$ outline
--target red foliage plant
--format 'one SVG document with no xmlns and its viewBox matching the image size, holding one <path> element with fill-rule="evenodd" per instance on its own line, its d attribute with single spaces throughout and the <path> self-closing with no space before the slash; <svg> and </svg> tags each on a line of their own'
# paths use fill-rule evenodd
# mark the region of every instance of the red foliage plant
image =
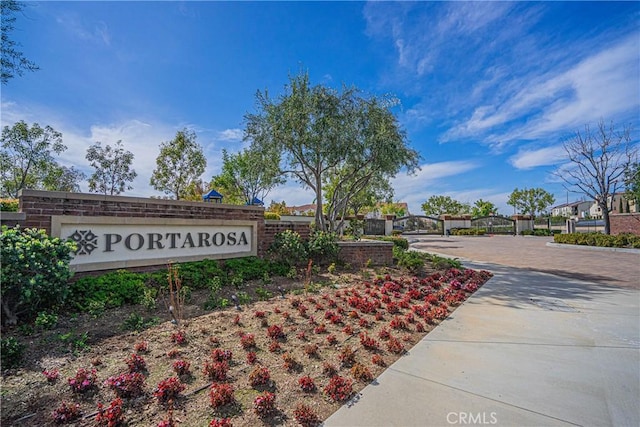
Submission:
<svg viewBox="0 0 640 427">
<path fill-rule="evenodd" d="M 240 339 L 241 343 L 241 345 L 244 349 L 248 349 L 256 346 L 254 334 L 249 333 L 247 334 L 243 334 Z"/>
<path fill-rule="evenodd" d="M 306 375 L 300 378 L 299 377 L 298 383 L 302 390 L 306 392 L 313 392 L 316 390 L 316 386 L 314 381 L 312 377 Z"/>
<path fill-rule="evenodd" d="M 182 359 L 175 361 L 173 364 L 173 369 L 176 373 L 177 375 L 182 376 L 186 376 L 190 375 L 190 364 L 187 360 Z"/>
<path fill-rule="evenodd" d="M 339 402 L 347 400 L 351 396 L 352 392 L 352 384 L 351 380 L 346 379 L 340 376 L 336 375 L 331 378 L 328 384 L 324 389 L 324 393 L 330 397 L 333 401 Z"/>
<path fill-rule="evenodd" d="M 125 361 L 131 373 L 136 372 L 141 372 L 146 370 L 146 363 L 143 357 L 138 355 L 139 354 L 132 353 Z"/>
<path fill-rule="evenodd" d="M 213 381 L 221 382 L 226 381 L 227 377 L 227 373 L 229 369 L 229 363 L 225 360 L 221 361 L 217 361 L 205 360 L 203 370 L 204 375 Z"/>
<path fill-rule="evenodd" d="M 95 385 L 97 378 L 97 374 L 95 369 L 89 370 L 83 368 L 79 368 L 76 373 L 75 377 L 68 378 L 68 383 L 71 388 L 73 392 L 79 393 L 83 393 L 95 387 Z"/>
<path fill-rule="evenodd" d="M 338 369 L 334 365 L 330 363 L 325 361 L 323 364 L 323 374 L 324 374 L 329 377 L 333 377 L 338 371 Z"/>
<path fill-rule="evenodd" d="M 359 337 L 360 337 L 360 341 L 363 347 L 366 349 L 370 350 L 375 351 L 379 349 L 379 345 L 377 341 L 373 338 L 368 336 L 366 332 L 362 332 Z"/>
<path fill-rule="evenodd" d="M 394 337 L 390 337 L 387 343 L 387 349 L 392 353 L 396 354 L 400 354 L 404 351 L 404 347 L 400 341 L 396 338 Z"/>
<path fill-rule="evenodd" d="M 124 424 L 124 416 L 122 406 L 123 402 L 121 398 L 115 398 L 110 404 L 108 408 L 104 408 L 104 404 L 98 403 L 97 413 L 95 419 L 97 426 L 115 427 L 120 426 Z"/>
<path fill-rule="evenodd" d="M 277 325 L 272 325 L 268 327 L 267 332 L 268 337 L 274 340 L 280 339 L 284 339 L 285 335 L 282 327 Z"/>
<path fill-rule="evenodd" d="M 185 390 L 186 386 L 181 382 L 179 378 L 175 377 L 172 377 L 161 381 L 158 385 L 153 394 L 157 398 L 159 403 L 168 403 L 174 400 L 179 397 L 180 393 Z"/>
<path fill-rule="evenodd" d="M 374 354 L 371 360 L 373 364 L 384 367 L 385 365 L 386 367 L 386 363 L 383 358 L 383 357 L 377 354 Z"/>
<path fill-rule="evenodd" d="M 328 343 L 328 344 L 332 345 L 336 343 L 337 342 L 337 338 L 332 334 L 331 334 L 327 336 L 326 339 Z"/>
<path fill-rule="evenodd" d="M 260 418 L 264 418 L 272 414 L 275 410 L 275 394 L 270 392 L 266 391 L 255 398 L 253 403 L 254 411 Z"/>
<path fill-rule="evenodd" d="M 139 353 L 146 353 L 149 351 L 148 348 L 148 342 L 146 341 L 139 341 L 141 342 L 137 342 L 134 346 L 134 350 Z"/>
<path fill-rule="evenodd" d="M 270 380 L 270 373 L 268 369 L 269 368 L 258 366 L 250 373 L 249 378 L 250 385 L 254 387 L 257 386 L 266 385 Z"/>
<path fill-rule="evenodd" d="M 53 369 L 49 371 L 45 369 L 42 373 L 46 378 L 49 383 L 54 383 L 58 380 L 59 376 L 59 372 L 57 369 Z"/>
<path fill-rule="evenodd" d="M 231 360 L 233 355 L 232 351 L 228 350 L 224 350 L 216 348 L 217 349 L 212 350 L 211 355 L 212 360 L 218 362 L 225 361 L 229 361 Z"/>
<path fill-rule="evenodd" d="M 255 352 L 251 351 L 247 353 L 246 356 L 247 363 L 252 365 L 256 363 L 257 361 L 257 356 Z"/>
<path fill-rule="evenodd" d="M 60 406 L 53 411 L 52 416 L 55 423 L 58 424 L 68 423 L 77 419 L 81 417 L 80 406 L 81 405 L 72 403 L 67 403 L 63 401 Z"/>
<path fill-rule="evenodd" d="M 303 427 L 317 427 L 320 423 L 320 419 L 317 414 L 313 411 L 311 407 L 302 403 L 298 403 L 295 408 L 293 414 L 296 421 Z"/>
<path fill-rule="evenodd" d="M 290 371 L 298 369 L 300 365 L 298 361 L 288 352 L 287 352 L 282 355 L 283 363 L 284 368 L 288 371 Z"/>
<path fill-rule="evenodd" d="M 355 353 L 351 347 L 347 345 L 341 349 L 340 353 L 338 356 L 339 359 L 342 364 L 348 366 L 354 363 L 355 361 Z"/>
<path fill-rule="evenodd" d="M 187 342 L 187 338 L 186 333 L 184 330 L 180 330 L 172 334 L 171 337 L 172 342 L 173 342 L 179 345 L 183 345 Z"/>
<path fill-rule="evenodd" d="M 370 382 L 373 378 L 372 374 L 368 368 L 360 363 L 355 363 L 351 369 L 351 373 L 354 378 L 359 381 L 366 382 Z"/>
<path fill-rule="evenodd" d="M 269 345 L 269 351 L 273 353 L 277 352 L 281 350 L 281 347 L 278 341 L 272 340 Z"/>
<path fill-rule="evenodd" d="M 317 334 L 321 334 L 326 332 L 326 327 L 324 323 L 323 323 L 321 324 L 320 324 L 314 328 L 314 333 Z"/>
<path fill-rule="evenodd" d="M 305 345 L 304 349 L 305 355 L 306 353 L 309 357 L 316 356 L 317 356 L 318 352 L 318 345 L 315 343 L 311 343 L 313 344 L 309 344 Z"/>
<path fill-rule="evenodd" d="M 211 405 L 215 408 L 218 408 L 232 403 L 235 401 L 234 394 L 234 389 L 231 384 L 217 383 L 213 383 L 210 388 L 209 396 Z"/>
<path fill-rule="evenodd" d="M 145 379 L 144 375 L 138 372 L 132 373 L 124 373 L 118 376 L 110 377 L 105 381 L 105 385 L 112 389 L 118 397 L 129 398 L 139 396 L 144 393 L 145 385 Z"/>
<path fill-rule="evenodd" d="M 211 427 L 232 427 L 231 419 L 227 418 L 222 418 L 220 419 L 215 419 L 211 420 L 208 426 Z"/>
</svg>

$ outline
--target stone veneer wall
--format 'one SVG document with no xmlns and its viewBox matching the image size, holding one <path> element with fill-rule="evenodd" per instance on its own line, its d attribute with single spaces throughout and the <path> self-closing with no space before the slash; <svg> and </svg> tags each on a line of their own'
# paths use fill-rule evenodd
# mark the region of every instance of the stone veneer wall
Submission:
<svg viewBox="0 0 640 427">
<path fill-rule="evenodd" d="M 610 214 L 610 231 L 612 235 L 616 235 L 622 233 L 632 233 L 640 236 L 640 213 L 629 213 L 627 214 Z"/>
</svg>

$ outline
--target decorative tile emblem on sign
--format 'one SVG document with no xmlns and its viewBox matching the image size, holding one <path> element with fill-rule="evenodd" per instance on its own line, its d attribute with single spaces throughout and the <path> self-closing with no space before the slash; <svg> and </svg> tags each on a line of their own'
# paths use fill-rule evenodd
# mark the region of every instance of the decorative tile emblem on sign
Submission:
<svg viewBox="0 0 640 427">
<path fill-rule="evenodd" d="M 78 250 L 76 251 L 76 255 L 90 255 L 93 250 L 97 249 L 98 245 L 98 236 L 94 234 L 91 230 L 75 230 L 75 232 L 68 237 L 78 244 Z"/>
</svg>

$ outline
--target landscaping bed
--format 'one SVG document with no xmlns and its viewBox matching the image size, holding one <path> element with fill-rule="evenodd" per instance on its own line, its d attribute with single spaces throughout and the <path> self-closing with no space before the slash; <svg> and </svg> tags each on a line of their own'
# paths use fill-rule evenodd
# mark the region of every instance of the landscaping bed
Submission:
<svg viewBox="0 0 640 427">
<path fill-rule="evenodd" d="M 263 288 L 270 291 L 270 299 L 208 312 L 201 308 L 208 293 L 194 291 L 177 324 L 172 323 L 168 310 L 161 306 L 151 313 L 138 304 L 107 310 L 98 316 L 83 315 L 59 320 L 54 328 L 16 336 L 25 347 L 25 358 L 22 368 L 4 371 L 2 379 L 2 425 L 52 425 L 69 421 L 73 425 L 188 426 L 224 425 L 224 419 L 235 426 L 278 425 L 316 425 L 337 410 L 422 338 L 492 276 L 488 272 L 454 268 L 428 271 L 416 276 L 396 268 L 367 269 L 326 273 L 303 279 L 279 278 Z M 123 331 L 127 319 L 138 319 L 136 331 Z M 244 289 L 255 300 L 254 285 L 247 281 Z"/>
</svg>

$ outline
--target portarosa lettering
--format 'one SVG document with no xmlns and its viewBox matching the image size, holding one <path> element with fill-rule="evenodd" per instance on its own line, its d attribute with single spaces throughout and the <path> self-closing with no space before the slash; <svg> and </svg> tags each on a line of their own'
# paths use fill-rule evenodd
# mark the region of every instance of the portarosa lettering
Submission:
<svg viewBox="0 0 640 427">
<path fill-rule="evenodd" d="M 113 252 L 115 247 L 121 245 L 130 251 L 165 249 L 180 249 L 210 247 L 233 246 L 241 246 L 248 245 L 248 240 L 245 232 L 239 232 L 232 231 L 225 233 L 220 232 L 212 233 L 203 232 L 193 233 L 132 233 L 124 236 L 116 233 L 109 233 L 104 235 L 105 240 L 105 244 L 103 252 Z"/>
</svg>

